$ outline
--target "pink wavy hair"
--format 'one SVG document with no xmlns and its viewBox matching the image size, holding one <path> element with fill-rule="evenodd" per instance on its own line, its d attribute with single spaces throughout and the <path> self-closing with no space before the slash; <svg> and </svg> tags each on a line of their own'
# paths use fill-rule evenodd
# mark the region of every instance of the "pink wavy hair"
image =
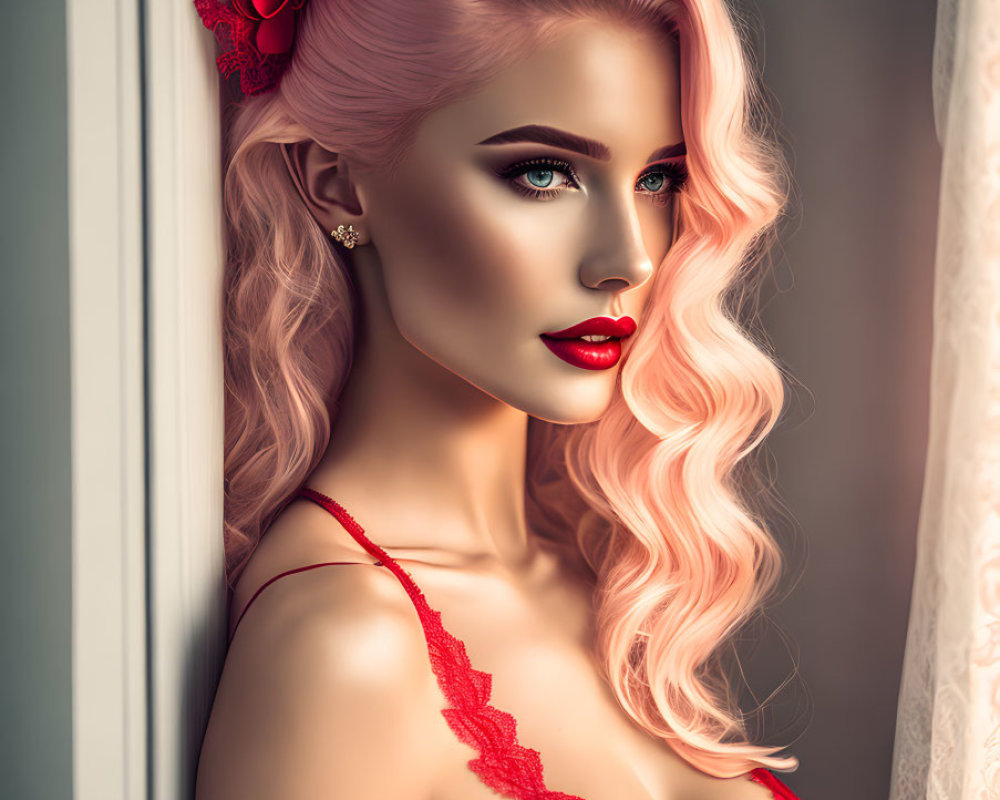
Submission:
<svg viewBox="0 0 1000 800">
<path fill-rule="evenodd" d="M 572 546 L 593 568 L 599 654 L 607 679 L 628 715 L 697 768 L 720 777 L 738 776 L 755 767 L 794 769 L 797 759 L 774 755 L 780 748 L 751 744 L 722 665 L 724 646 L 774 592 L 783 565 L 780 550 L 749 505 L 753 498 L 741 478 L 750 455 L 776 423 L 785 400 L 781 371 L 737 323 L 729 301 L 749 294 L 754 269 L 785 203 L 784 166 L 777 149 L 753 119 L 761 98 L 732 19 L 719 0 L 311 0 L 299 25 L 294 57 L 277 90 L 245 101 L 231 120 L 225 190 L 228 242 L 224 290 L 225 387 L 225 540 L 228 584 L 233 585 L 266 528 L 306 481 L 328 444 L 337 399 L 349 373 L 353 332 L 353 291 L 346 268 L 296 193 L 278 144 L 308 139 L 365 163 L 395 164 L 424 114 L 471 92 L 516 58 L 558 36 L 567 19 L 599 16 L 677 38 L 681 60 L 681 99 L 690 179 L 678 200 L 676 240 L 656 273 L 650 299 L 609 409 L 595 424 L 569 426 L 529 421 L 528 516 L 536 530 Z"/>
</svg>

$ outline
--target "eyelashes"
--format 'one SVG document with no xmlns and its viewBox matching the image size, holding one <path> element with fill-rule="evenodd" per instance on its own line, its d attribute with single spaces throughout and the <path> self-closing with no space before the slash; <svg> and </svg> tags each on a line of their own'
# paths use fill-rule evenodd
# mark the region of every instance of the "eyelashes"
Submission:
<svg viewBox="0 0 1000 800">
<path fill-rule="evenodd" d="M 523 196 L 544 201 L 554 199 L 568 189 L 581 189 L 581 182 L 571 163 L 563 160 L 543 157 L 517 162 L 498 171 L 497 175 Z M 662 206 L 669 205 L 673 195 L 681 191 L 687 182 L 688 173 L 683 160 L 663 161 L 649 166 L 640 174 L 635 185 L 637 193 L 648 196 L 655 205 Z"/>
<path fill-rule="evenodd" d="M 674 160 L 657 163 L 646 168 L 637 180 L 636 187 L 645 189 L 644 194 L 648 194 L 655 205 L 662 207 L 668 206 L 672 200 L 674 195 L 682 191 L 688 180 L 688 174 L 686 166 L 683 160 Z"/>
<path fill-rule="evenodd" d="M 567 188 L 579 189 L 581 183 L 572 165 L 565 161 L 549 158 L 535 158 L 513 164 L 500 170 L 497 175 L 508 182 L 516 191 L 530 198 L 548 200 L 560 194 Z M 559 183 L 559 177 L 564 180 Z"/>
</svg>

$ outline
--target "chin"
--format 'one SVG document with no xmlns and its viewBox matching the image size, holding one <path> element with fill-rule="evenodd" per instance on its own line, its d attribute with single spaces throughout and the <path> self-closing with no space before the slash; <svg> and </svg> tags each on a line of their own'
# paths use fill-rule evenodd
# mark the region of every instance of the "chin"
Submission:
<svg viewBox="0 0 1000 800">
<path fill-rule="evenodd" d="M 593 422 L 601 418 L 613 401 L 620 364 L 605 370 L 585 370 L 557 360 L 548 350 L 533 340 L 526 349 L 516 352 L 516 358 L 505 363 L 501 359 L 481 358 L 474 361 L 467 358 L 446 358 L 432 347 L 422 347 L 409 337 L 405 337 L 413 347 L 451 373 L 499 402 L 540 420 L 560 424 L 580 424 Z"/>
<path fill-rule="evenodd" d="M 536 413 L 528 412 L 531 417 L 542 421 L 559 424 L 568 425 L 575 425 L 595 422 L 602 417 L 604 412 L 607 408 L 607 405 L 598 412 L 586 414 L 584 413 L 558 413 L 566 410 L 561 408 L 555 412 L 543 413 Z"/>
<path fill-rule="evenodd" d="M 520 387 L 507 387 L 507 391 L 492 394 L 503 402 L 524 412 L 533 418 L 557 424 L 580 424 L 593 422 L 601 418 L 610 405 L 614 395 L 616 370 L 610 375 L 592 375 L 569 380 L 553 380 L 547 384 L 541 381 Z"/>
</svg>

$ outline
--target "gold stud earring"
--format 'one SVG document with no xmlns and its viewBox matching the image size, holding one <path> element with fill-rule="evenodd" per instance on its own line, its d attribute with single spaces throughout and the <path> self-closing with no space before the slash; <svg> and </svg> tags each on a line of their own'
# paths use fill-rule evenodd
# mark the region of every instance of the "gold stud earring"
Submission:
<svg viewBox="0 0 1000 800">
<path fill-rule="evenodd" d="M 342 243 L 346 249 L 352 249 L 358 242 L 360 238 L 359 232 L 354 229 L 352 225 L 348 225 L 346 229 L 344 225 L 340 225 L 336 230 L 331 232 L 331 237 L 335 240 Z"/>
</svg>

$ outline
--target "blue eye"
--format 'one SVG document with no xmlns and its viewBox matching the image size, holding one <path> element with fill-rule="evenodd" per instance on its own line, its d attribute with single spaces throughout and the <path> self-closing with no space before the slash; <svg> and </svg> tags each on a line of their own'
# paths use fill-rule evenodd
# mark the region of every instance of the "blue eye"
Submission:
<svg viewBox="0 0 1000 800">
<path fill-rule="evenodd" d="M 659 191 L 662 187 L 664 182 L 664 177 L 662 173 L 652 173 L 643 177 L 640 181 L 641 185 L 647 190 L 653 192 Z"/>
<path fill-rule="evenodd" d="M 532 184 L 541 188 L 547 187 L 552 184 L 553 175 L 553 171 L 546 169 L 534 169 L 523 173 L 527 180 Z"/>
<path fill-rule="evenodd" d="M 673 195 L 681 191 L 687 182 L 688 176 L 686 165 L 683 161 L 669 161 L 655 165 L 657 169 L 652 169 L 639 177 L 636 184 L 636 190 L 641 194 L 645 195 L 658 204 L 669 203 Z"/>
<path fill-rule="evenodd" d="M 498 171 L 498 176 L 506 181 L 515 191 L 529 198 L 540 200 L 550 200 L 562 194 L 563 191 L 577 189 L 579 185 L 574 169 L 568 162 L 550 158 L 536 158 L 513 164 Z"/>
</svg>

